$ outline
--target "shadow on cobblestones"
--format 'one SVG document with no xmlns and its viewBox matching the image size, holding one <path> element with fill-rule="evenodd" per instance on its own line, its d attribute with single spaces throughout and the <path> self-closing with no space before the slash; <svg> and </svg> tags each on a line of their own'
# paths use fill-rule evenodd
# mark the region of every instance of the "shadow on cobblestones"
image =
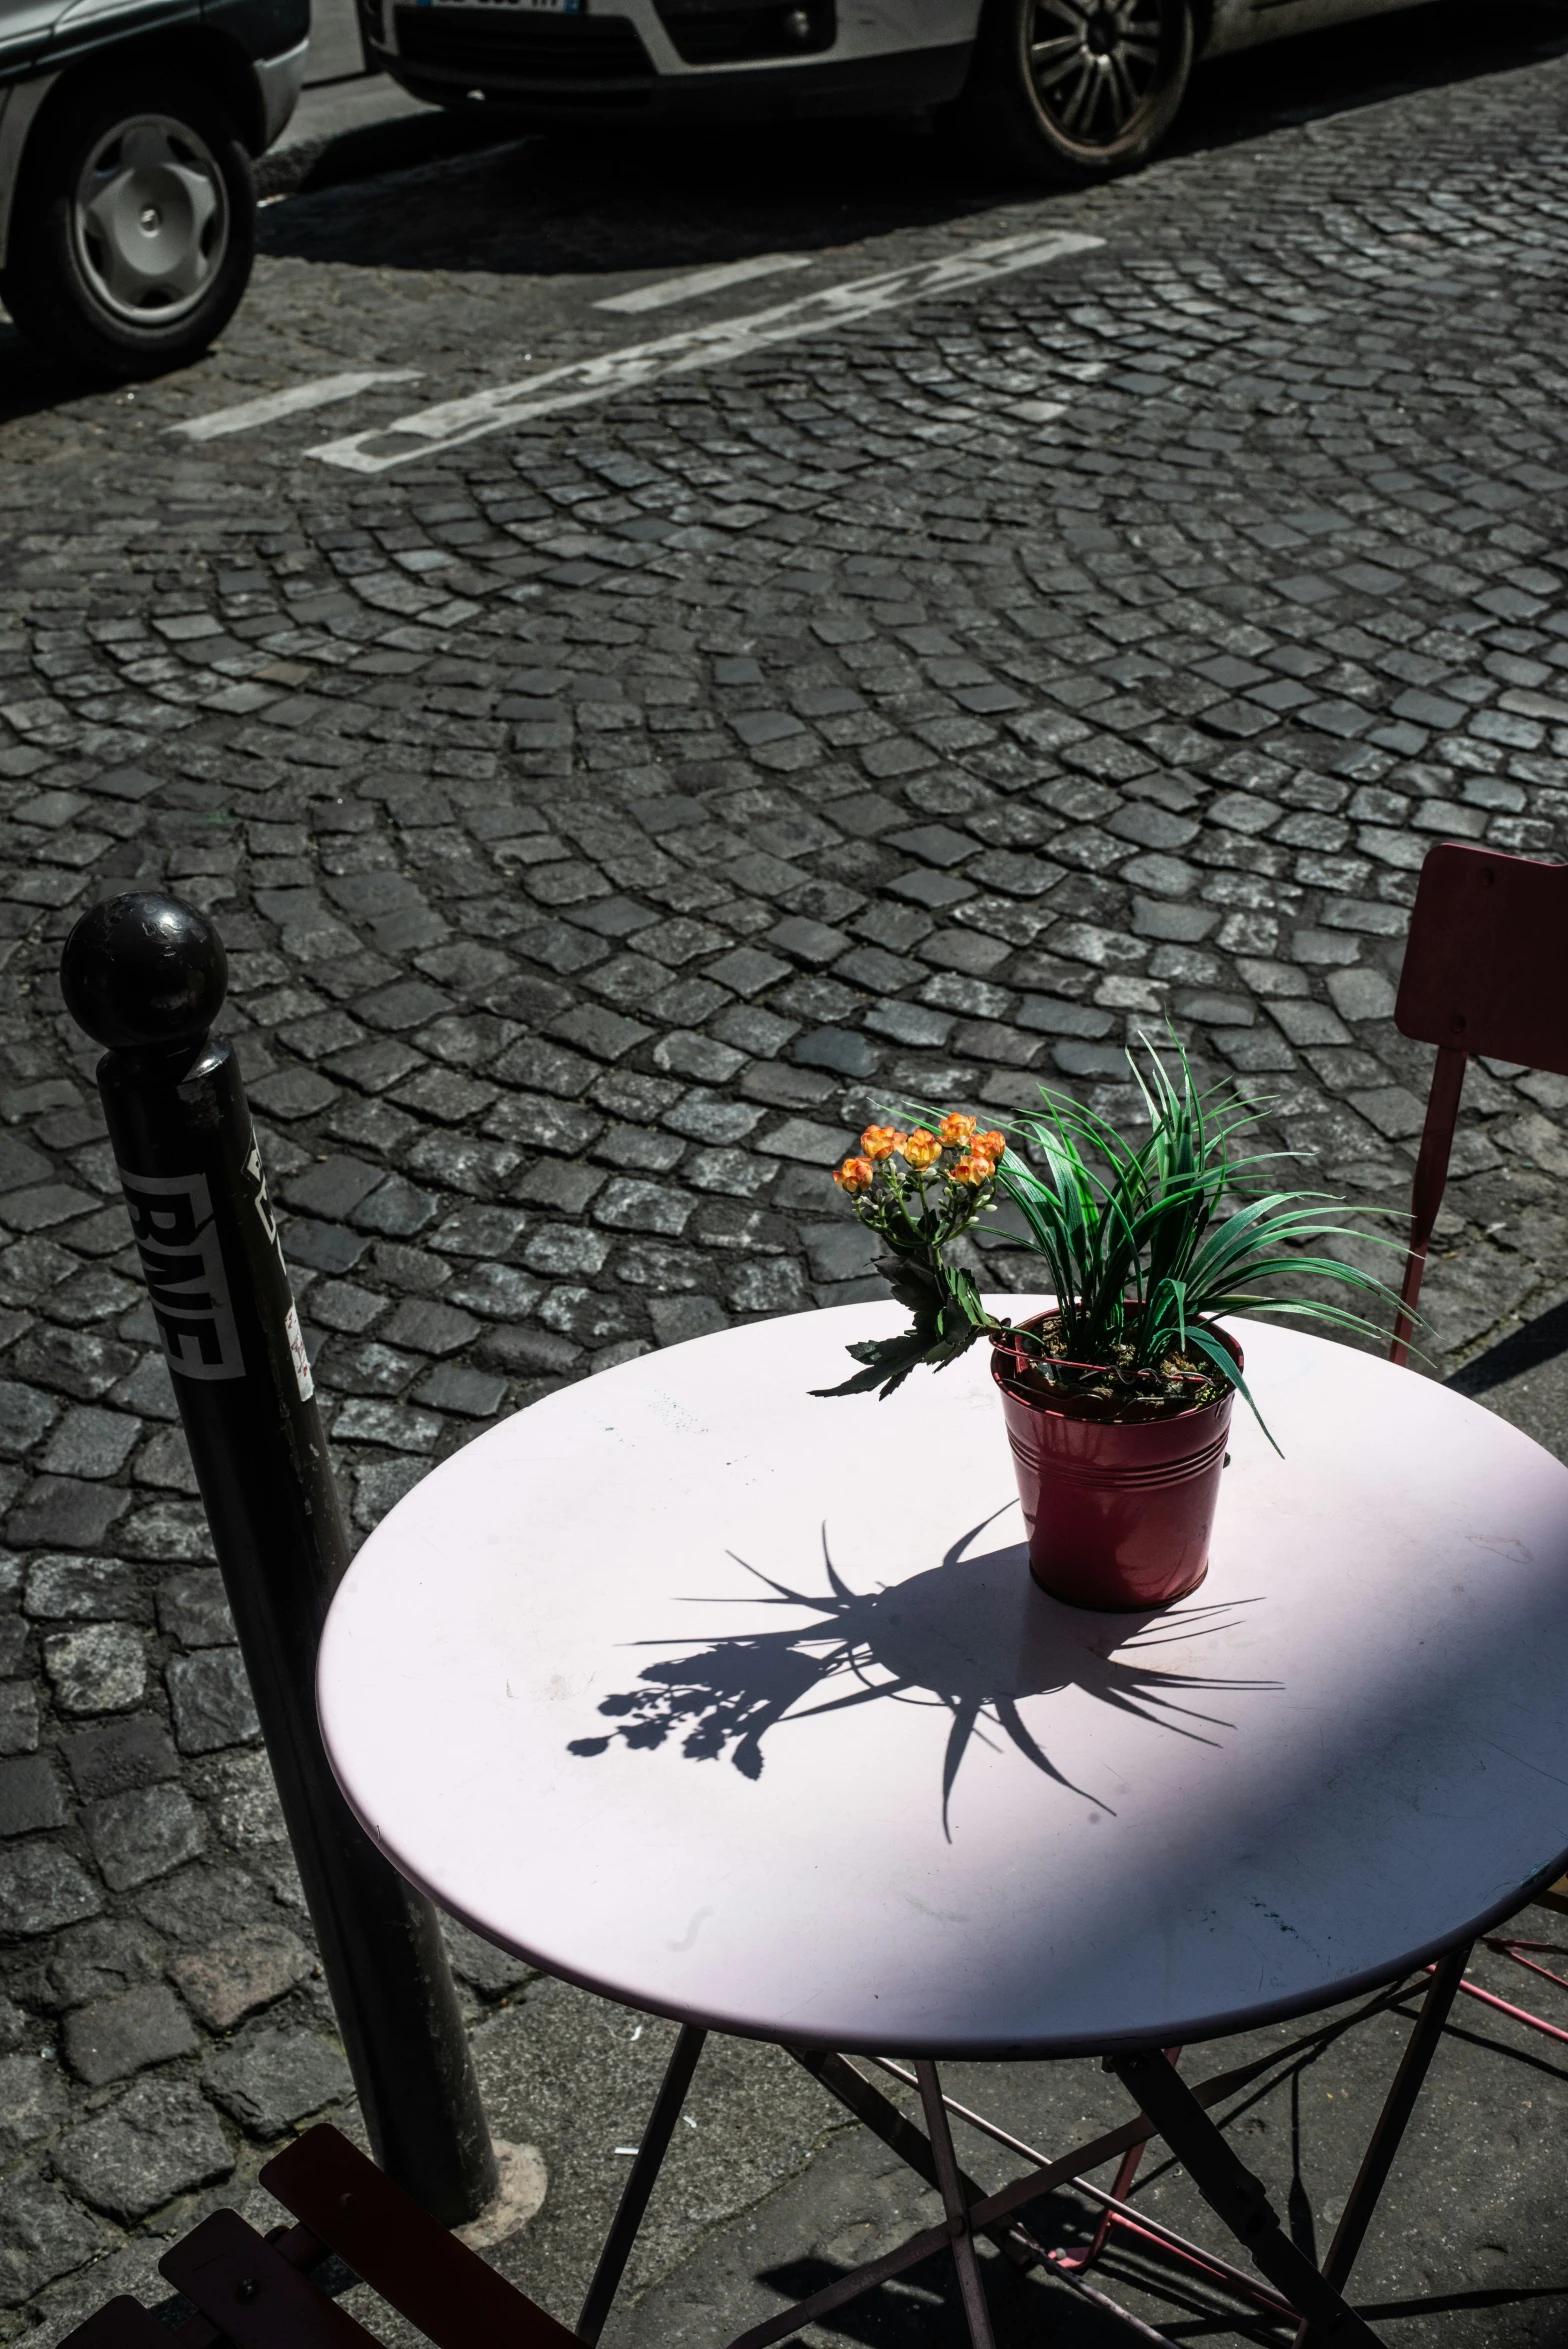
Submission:
<svg viewBox="0 0 1568 2349">
<path fill-rule="evenodd" d="M 15 423 L 27 417 L 53 409 L 79 389 L 61 369 L 43 359 L 9 323 L 0 318 L 0 425 Z"/>
<path fill-rule="evenodd" d="M 386 267 L 518 270 L 534 274 L 672 268 L 784 249 L 825 254 L 899 227 L 941 222 L 984 207 L 989 193 L 926 124 L 824 123 L 686 132 L 676 141 L 622 131 L 533 138 L 485 154 L 440 181 L 451 197 L 411 213 L 369 204 L 353 189 L 269 209 L 263 227 L 267 251 Z"/>
</svg>

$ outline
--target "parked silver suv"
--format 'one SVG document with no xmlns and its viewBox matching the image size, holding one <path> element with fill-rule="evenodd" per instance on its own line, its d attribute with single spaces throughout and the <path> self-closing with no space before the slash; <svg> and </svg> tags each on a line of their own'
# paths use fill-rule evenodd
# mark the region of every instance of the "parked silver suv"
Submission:
<svg viewBox="0 0 1568 2349">
<path fill-rule="evenodd" d="M 0 0 L 0 295 L 18 327 L 51 356 L 94 373 L 122 379 L 155 374 L 197 356 L 226 324 L 246 288 L 255 250 L 255 198 L 250 164 L 282 131 L 300 94 L 308 45 L 309 0 Z"/>
<path fill-rule="evenodd" d="M 729 119 L 932 108 L 956 101 L 991 155 L 1049 178 L 1088 178 L 1135 166 L 1154 150 L 1178 111 L 1194 61 L 1315 28 L 1418 4 L 1418 0 L 357 0 L 368 59 L 422 98 L 454 107 L 485 99 L 539 123 L 671 116 Z"/>
</svg>

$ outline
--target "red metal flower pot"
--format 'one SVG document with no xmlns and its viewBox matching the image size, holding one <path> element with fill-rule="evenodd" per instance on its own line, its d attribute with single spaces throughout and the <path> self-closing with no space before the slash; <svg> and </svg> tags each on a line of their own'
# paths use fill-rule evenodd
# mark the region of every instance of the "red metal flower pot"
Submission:
<svg viewBox="0 0 1568 2349">
<path fill-rule="evenodd" d="M 1225 1458 L 1234 1389 L 1209 1404 L 1169 1415 L 1128 1422 L 1049 1404 L 1021 1377 L 1029 1357 L 1014 1341 L 993 1340 L 992 1374 L 1000 1391 L 1029 1543 L 1030 1571 L 1042 1588 L 1061 1601 L 1101 1611 L 1136 1611 L 1168 1604 L 1196 1588 L 1207 1572 L 1210 1535 Z M 1242 1350 L 1227 1333 L 1214 1333 L 1242 1368 Z"/>
</svg>

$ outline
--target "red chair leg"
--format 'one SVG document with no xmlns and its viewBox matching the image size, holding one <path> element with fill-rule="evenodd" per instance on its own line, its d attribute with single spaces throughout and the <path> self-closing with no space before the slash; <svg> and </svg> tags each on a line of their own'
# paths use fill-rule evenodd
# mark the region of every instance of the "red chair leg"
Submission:
<svg viewBox="0 0 1568 2349">
<path fill-rule="evenodd" d="M 1441 1046 L 1434 1071 L 1413 1185 L 1411 1231 L 1400 1302 L 1389 1359 L 1398 1366 L 1406 1363 L 1427 1253 L 1445 1190 L 1448 1166 L 1467 1060 L 1464 1050 Z"/>
</svg>

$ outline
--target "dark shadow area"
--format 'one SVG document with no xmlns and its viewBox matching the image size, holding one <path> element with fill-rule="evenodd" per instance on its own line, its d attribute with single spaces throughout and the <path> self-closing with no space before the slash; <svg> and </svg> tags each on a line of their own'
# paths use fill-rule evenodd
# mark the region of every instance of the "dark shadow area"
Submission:
<svg viewBox="0 0 1568 2349">
<path fill-rule="evenodd" d="M 1112 2300 L 1126 2306 L 1131 2296 L 1144 2296 L 1158 2304 L 1154 2319 L 1162 2335 L 1173 2343 L 1235 2340 L 1274 2345 L 1272 2349 L 1284 2349 L 1287 2329 L 1236 2298 L 1205 2299 L 1196 2279 L 1174 2264 L 1113 2247 L 1088 2272 L 1090 2288 L 1104 2293 Z M 1124 2324 L 1116 2327 L 1124 2344 L 1134 2337 Z M 1229 2245 L 1226 2256 L 1235 2257 L 1238 2247 Z M 1146 2307 L 1137 2312 L 1146 2322 Z"/>
<path fill-rule="evenodd" d="M 1568 1301 L 1536 1317 L 1471 1360 L 1447 1379 L 1446 1384 L 1461 1394 L 1476 1398 L 1507 1382 L 1568 1353 Z"/>
<path fill-rule="evenodd" d="M 1568 2300 L 1568 2284 L 1534 2287 L 1482 2289 L 1360 2305 L 1360 2313 L 1370 2321 L 1398 2317 L 1421 2316 L 1465 2310 L 1498 2308 L 1544 2300 Z M 1559 2327 L 1538 2336 L 1543 2349 L 1556 2349 L 1568 2336 L 1568 2330 Z"/>
<path fill-rule="evenodd" d="M 1259 2312 L 1236 2308 L 1225 2287 L 1208 2285 L 1172 2254 L 1114 2229 L 1101 2256 L 1087 2272 L 1088 2279 L 1117 2298 L 1131 2291 L 1161 2303 L 1155 2322 L 1172 2341 L 1227 2338 L 1277 2341 L 1279 2332 Z M 1321 2092 L 1314 2087 L 1315 2069 L 1334 2044 L 1327 2039 L 1214 2114 L 1221 2130 L 1246 2144 L 1245 2124 L 1280 2099 L 1286 2103 L 1282 2132 L 1289 2146 L 1290 2175 L 1284 2198 L 1287 2229 L 1298 2247 L 1317 2265 L 1323 2256 L 1313 2201 L 1303 2175 L 1305 2100 Z M 1537 2301 L 1568 2302 L 1568 2282 L 1498 2284 L 1367 2301 L 1352 2287 L 1350 2298 L 1368 2320 L 1427 2317 L 1530 2305 Z M 1037 2238 L 1053 2248 L 1074 2247 L 1083 2234 L 1083 2210 L 1068 2190 L 1049 2198 L 1028 2215 Z M 1134 2204 L 1181 2166 L 1157 2139 L 1128 2197 Z M 1460 2029 L 1450 2020 L 1443 2035 L 1497 2054 L 1517 2055 L 1522 2051 Z M 1246 2258 L 1217 2231 L 1202 2228 L 1202 2238 L 1246 2269 Z M 1551 2349 L 1562 2349 L 1568 2335 L 1568 2323 L 1530 2336 Z M 1414 2000 L 1394 2010 L 1413 2023 L 1420 2009 Z M 1346 2016 L 1342 2029 L 1354 2029 L 1358 2017 Z"/>
<path fill-rule="evenodd" d="M 967 2349 L 969 2335 L 951 2258 L 943 2252 L 867 2295 L 817 2319 L 812 2330 L 871 2349 L 934 2349 L 937 2343 Z M 1131 2337 L 1123 2322 L 1037 2273 L 1023 2274 L 985 2247 L 980 2262 L 997 2349 L 1034 2349 L 1047 2340 L 1056 2349 L 1122 2349 Z M 826 2258 L 806 2256 L 769 2269 L 757 2279 L 778 2294 L 781 2302 L 803 2299 L 836 2284 L 850 2269 Z"/>
<path fill-rule="evenodd" d="M 104 388 L 86 379 L 74 379 L 63 369 L 36 352 L 23 335 L 0 314 L 0 426 L 52 409 L 72 399 Z"/>
<path fill-rule="evenodd" d="M 1107 1616 L 1065 1606 L 1034 1588 L 1022 1544 L 965 1555 L 991 1519 L 955 1541 L 939 1565 L 893 1586 L 858 1593 L 837 1573 L 823 1533 L 824 1593 L 808 1595 L 757 1573 L 772 1595 L 750 1603 L 812 1614 L 807 1623 L 727 1637 L 645 1666 L 635 1688 L 607 1697 L 597 1709 L 618 1726 L 606 1734 L 573 1740 L 568 1750 L 584 1759 L 603 1755 L 617 1739 L 633 1749 L 658 1749 L 674 1736 L 692 1761 L 728 1759 L 745 1778 L 761 1777 L 767 1735 L 852 1706 L 891 1700 L 945 1709 L 950 1719 L 941 1784 L 944 1829 L 954 1786 L 972 1739 L 1005 1738 L 1042 1774 L 1107 1811 L 1110 1807 L 1065 1777 L 1024 1722 L 1020 1702 L 1072 1688 L 1173 1734 L 1216 1745 L 1233 1724 L 1191 1701 L 1216 1694 L 1277 1688 L 1280 1683 L 1209 1679 L 1159 1668 L 1144 1657 L 1205 1632 L 1237 1610 L 1191 1603 L 1147 1615 Z"/>
<path fill-rule="evenodd" d="M 781 251 L 825 253 L 905 227 L 936 224 L 986 208 L 995 200 L 926 121 L 883 119 L 665 128 L 581 126 L 571 133 L 527 135 L 442 172 L 424 202 L 388 187 L 375 206 L 349 186 L 269 206 L 262 220 L 262 248 L 270 254 L 367 266 L 549 276 L 676 270 Z M 617 337 L 637 331 L 621 319 Z"/>
<path fill-rule="evenodd" d="M 981 2266 L 997 2349 L 1037 2349 L 1045 2341 L 1061 2349 L 1124 2349 L 1148 2317 L 1125 2309 L 1128 2295 L 1157 2301 L 1159 2334 L 1173 2342 L 1234 2341 L 1279 2344 L 1287 2337 L 1279 2323 L 1224 2295 L 1207 2296 L 1195 2278 L 1168 2264 L 1123 2253 L 1109 2253 L 1089 2271 L 1089 2292 L 1079 2292 L 1048 2270 L 1018 2271 L 1006 2258 L 982 2253 Z M 890 2282 L 815 2321 L 814 2330 L 873 2349 L 965 2349 L 969 2337 L 951 2259 L 941 2253 Z M 830 2287 L 851 2271 L 819 2256 L 801 2258 L 764 2271 L 757 2279 L 786 2299 L 801 2299 Z M 1396 2304 L 1387 2313 L 1425 2314 L 1429 2309 L 1491 2305 L 1554 2296 L 1555 2287 Z M 1048 2202 L 1033 2217 L 1037 2239 L 1054 2245 L 1058 2238 Z M 1112 2306 L 1097 2305 L 1088 2293 L 1103 2296 Z"/>
<path fill-rule="evenodd" d="M 1118 2287 L 1154 2297 L 1180 2313 L 1173 2316 L 1162 2307 L 1157 2321 L 1161 2331 L 1174 2342 L 1233 2338 L 1281 2343 L 1285 2334 L 1266 2320 L 1215 2306 L 1211 2314 L 1191 2286 L 1152 2260 L 1145 2262 L 1118 2250 L 1110 2252 L 1089 2272 L 1112 2298 L 1118 2297 Z M 1568 2284 L 1558 2285 L 1479 2288 L 1375 2302 L 1363 2301 L 1351 2287 L 1350 2302 L 1369 2323 L 1523 2306 L 1542 2301 L 1568 2302 Z M 1535 2335 L 1542 2349 L 1561 2349 L 1568 2327 Z"/>
<path fill-rule="evenodd" d="M 453 158 L 516 144 L 517 129 L 476 107 L 412 114 L 342 132 L 302 148 L 285 147 L 261 159 L 256 168 L 257 192 L 262 199 L 311 194 L 389 173 L 413 170 Z"/>
<path fill-rule="evenodd" d="M 1156 2301 L 1159 2333 L 1172 2342 L 1235 2341 L 1278 2343 L 1285 2337 L 1280 2324 L 1162 2257 L 1115 2240 L 1085 2277 L 1091 2290 L 1126 2308 L 1134 2323 L 1148 2322 L 1147 2301 Z M 817 2330 L 870 2349 L 933 2349 L 934 2343 L 964 2344 L 968 2336 L 951 2259 L 942 2253 L 816 2321 Z M 998 2349 L 1022 2349 L 1046 2339 L 1067 2349 L 1097 2349 L 1132 2338 L 1126 2318 L 1071 2290 L 1060 2277 L 1038 2270 L 1022 2274 L 1003 2258 L 982 2253 L 981 2266 Z M 1368 2302 L 1352 2292 L 1352 2303 L 1370 2323 L 1568 2302 L 1568 2283 L 1467 2288 Z M 806 2256 L 761 2271 L 757 2279 L 786 2300 L 802 2299 L 831 2287 L 852 2270 L 820 2256 Z M 1043 2245 L 1075 2248 L 1087 2239 L 1081 2208 L 1055 2195 L 1030 2212 L 1031 2231 Z M 1562 2349 L 1568 2327 L 1559 2323 L 1535 2335 L 1542 2349 Z M 1246 2264 L 1238 2245 L 1226 2244 L 1227 2254 Z"/>
<path fill-rule="evenodd" d="M 330 186 L 348 161 L 325 152 L 312 170 L 318 190 L 269 207 L 262 226 L 265 252 L 362 266 L 556 275 L 681 269 L 784 249 L 823 253 L 900 228 L 946 222 L 1011 200 L 1051 206 L 1072 193 L 1002 175 L 927 118 L 648 127 L 583 125 L 490 147 L 469 164 L 443 168 L 433 201 L 407 201 L 388 188 L 370 205 L 355 188 Z M 1468 6 L 1444 4 L 1287 40 L 1201 68 L 1166 155 L 1191 155 L 1417 90 L 1510 70 L 1568 51 L 1568 7 L 1550 4 Z M 480 133 L 488 142 L 505 135 L 504 118 L 488 109 Z"/>
<path fill-rule="evenodd" d="M 1189 100 L 1164 153 L 1193 153 L 1387 101 L 1406 93 L 1456 84 L 1568 53 L 1568 4 L 1563 0 L 1444 0 L 1439 4 L 1331 28 L 1217 60 L 1196 76 Z"/>
</svg>

